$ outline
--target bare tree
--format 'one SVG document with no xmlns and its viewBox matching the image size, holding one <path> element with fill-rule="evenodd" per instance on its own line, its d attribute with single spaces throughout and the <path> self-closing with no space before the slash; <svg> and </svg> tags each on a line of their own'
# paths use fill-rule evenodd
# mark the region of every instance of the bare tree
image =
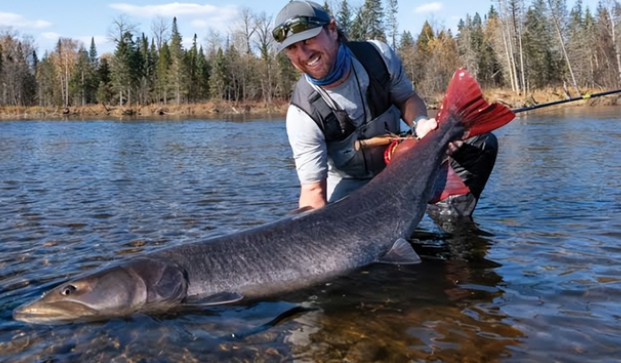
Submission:
<svg viewBox="0 0 621 363">
<path fill-rule="evenodd" d="M 131 23 L 125 15 L 121 15 L 115 18 L 114 17 L 111 27 L 108 31 L 108 38 L 115 43 L 119 43 L 122 40 L 126 33 L 136 34 L 137 25 Z"/>
<path fill-rule="evenodd" d="M 241 13 L 239 19 L 233 26 L 231 30 L 234 44 L 241 50 L 248 54 L 252 53 L 251 44 L 251 40 L 256 31 L 257 25 L 255 17 L 250 9 L 246 7 L 241 9 Z"/>
<path fill-rule="evenodd" d="M 159 16 L 151 22 L 151 30 L 158 52 L 161 48 L 163 43 L 168 41 L 170 38 L 170 29 L 168 23 L 165 19 Z"/>
<path fill-rule="evenodd" d="M 69 77 L 73 72 L 78 56 L 78 50 L 80 43 L 77 41 L 70 38 L 60 38 L 57 43 L 56 50 L 49 56 L 56 69 L 59 85 L 64 103 L 65 108 L 69 106 Z"/>
<path fill-rule="evenodd" d="M 621 85 L 621 49 L 618 26 L 621 26 L 621 6 L 617 0 L 602 0 L 599 5 L 603 7 L 608 18 L 607 30 L 610 37 L 610 41 L 614 55 L 617 71 L 618 85 Z"/>
<path fill-rule="evenodd" d="M 513 42 L 515 31 L 515 27 L 511 26 L 509 19 L 514 19 L 514 13 L 511 9 L 511 3 L 507 4 L 507 2 L 502 0 L 498 0 L 499 12 L 500 15 L 499 20 L 499 26 L 504 56 L 512 89 L 515 92 L 520 92 L 521 88 L 518 79 L 517 65 L 516 65 L 514 48 L 515 46 Z"/>
<path fill-rule="evenodd" d="M 4 105 L 27 106 L 33 104 L 36 96 L 35 61 L 32 56 L 36 53 L 33 39 L 29 36 L 19 36 L 18 32 L 8 30 L 0 32 L 0 105 Z"/>
<path fill-rule="evenodd" d="M 219 49 L 223 48 L 223 43 L 224 41 L 222 35 L 217 31 L 210 29 L 206 37 L 205 41 L 207 45 L 207 53 L 206 55 L 207 59 L 212 60 L 216 57 L 218 50 Z"/>
<path fill-rule="evenodd" d="M 398 26 L 398 22 L 396 17 L 398 12 L 398 0 L 388 0 L 388 7 L 386 17 L 387 17 L 388 33 L 388 39 L 390 40 L 392 48 L 396 49 L 397 44 Z"/>
<path fill-rule="evenodd" d="M 256 17 L 256 39 L 255 44 L 259 51 L 262 62 L 263 71 L 265 76 L 260 78 L 261 80 L 261 87 L 264 101 L 268 107 L 272 107 L 272 99 L 274 91 L 274 86 L 273 82 L 274 76 L 274 61 L 275 57 L 274 46 L 271 23 L 272 23 L 272 18 L 263 13 L 262 13 Z"/>
<path fill-rule="evenodd" d="M 551 14 L 555 28 L 558 37 L 559 43 L 569 71 L 572 83 L 572 85 L 577 92 L 580 93 L 576 81 L 572 68 L 571 63 L 567 54 L 564 38 L 564 31 L 566 20 L 566 8 L 564 0 L 547 0 L 550 7 Z"/>
</svg>

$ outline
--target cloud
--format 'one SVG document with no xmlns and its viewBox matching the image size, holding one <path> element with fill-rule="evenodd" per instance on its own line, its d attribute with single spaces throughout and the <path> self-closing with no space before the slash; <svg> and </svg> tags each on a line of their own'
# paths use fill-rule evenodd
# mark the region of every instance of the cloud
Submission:
<svg viewBox="0 0 621 363">
<path fill-rule="evenodd" d="M 45 39 L 52 40 L 57 40 L 63 35 L 53 32 L 43 32 L 42 34 L 41 32 L 41 37 Z"/>
<path fill-rule="evenodd" d="M 107 36 L 101 35 L 94 36 L 74 36 L 69 38 L 80 41 L 85 48 L 85 49 L 89 50 L 91 43 L 91 39 L 94 38 L 98 54 L 100 55 L 106 52 L 114 51 L 114 43 L 109 40 Z M 39 35 L 37 40 L 38 44 L 42 49 L 47 50 L 51 50 L 55 49 L 57 43 L 60 38 L 66 38 L 68 37 L 58 33 L 52 32 L 44 32 Z"/>
<path fill-rule="evenodd" d="M 417 13 L 424 13 L 435 12 L 440 11 L 443 7 L 442 3 L 438 2 L 431 2 L 433 3 L 428 3 L 415 8 L 414 12 Z"/>
<path fill-rule="evenodd" d="M 33 28 L 38 29 L 48 27 L 52 25 L 51 23 L 43 20 L 29 20 L 25 18 L 21 15 L 13 13 L 0 12 L 0 23 L 4 26 L 18 28 Z"/>
<path fill-rule="evenodd" d="M 140 6 L 124 3 L 112 3 L 110 7 L 132 17 L 151 18 L 155 18 L 159 17 L 169 19 L 176 16 L 180 24 L 189 24 L 192 29 L 185 29 L 184 33 L 202 32 L 210 28 L 217 29 L 221 31 L 226 30 L 239 18 L 239 8 L 234 5 L 221 6 L 221 7 L 206 4 L 186 3 L 173 3 L 157 5 L 150 5 Z M 192 39 L 184 39 L 184 43 Z"/>
<path fill-rule="evenodd" d="M 156 17 L 172 17 L 176 16 L 199 17 L 230 17 L 237 14 L 237 6 L 232 6 L 218 7 L 206 4 L 202 5 L 193 3 L 173 3 L 158 5 L 153 5 L 139 6 L 123 3 L 112 3 L 110 7 L 132 16 L 149 18 Z"/>
</svg>

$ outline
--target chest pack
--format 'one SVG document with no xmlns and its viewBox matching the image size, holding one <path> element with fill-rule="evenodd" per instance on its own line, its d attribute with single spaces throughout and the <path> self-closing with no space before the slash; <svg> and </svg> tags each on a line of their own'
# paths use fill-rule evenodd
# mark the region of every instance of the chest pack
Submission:
<svg viewBox="0 0 621 363">
<path fill-rule="evenodd" d="M 345 139 L 355 131 L 355 127 L 345 112 L 331 109 L 321 96 L 308 82 L 305 77 L 301 77 L 296 85 L 290 102 L 307 113 L 317 124 L 324 134 L 326 142 L 340 141 Z M 372 119 L 376 118 L 390 108 L 392 104 L 390 97 L 390 75 L 382 56 L 373 44 L 365 41 L 360 42 L 349 42 L 345 44 L 365 69 L 369 77 L 369 84 L 366 94 L 366 100 L 368 104 Z"/>
</svg>

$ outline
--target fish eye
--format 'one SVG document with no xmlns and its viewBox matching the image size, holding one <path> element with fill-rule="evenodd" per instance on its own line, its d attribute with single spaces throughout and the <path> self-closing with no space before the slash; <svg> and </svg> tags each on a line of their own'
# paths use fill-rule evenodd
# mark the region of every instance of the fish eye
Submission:
<svg viewBox="0 0 621 363">
<path fill-rule="evenodd" d="M 77 290 L 77 288 L 73 285 L 67 285 L 61 290 L 61 294 L 65 296 L 71 295 L 71 294 Z"/>
</svg>

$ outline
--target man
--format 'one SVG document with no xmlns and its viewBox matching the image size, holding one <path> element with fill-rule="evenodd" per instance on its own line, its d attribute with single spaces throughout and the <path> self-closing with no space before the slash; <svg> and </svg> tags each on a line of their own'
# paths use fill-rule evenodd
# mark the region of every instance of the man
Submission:
<svg viewBox="0 0 621 363">
<path fill-rule="evenodd" d="M 319 4 L 309 1 L 291 1 L 277 14 L 273 36 L 278 43 L 278 51 L 284 51 L 294 66 L 304 74 L 296 85 L 286 117 L 286 128 L 301 186 L 299 208 L 320 208 L 345 196 L 365 184 L 385 167 L 384 150 L 400 131 L 400 117 L 420 139 L 437 127 L 436 119 L 428 117 L 425 103 L 414 90 L 411 81 L 407 78 L 400 59 L 388 45 L 380 41 L 348 42 L 335 22 Z M 467 141 L 453 152 L 450 164 L 459 177 L 459 183 L 465 183 L 465 192 L 445 198 L 437 203 L 434 211 L 440 214 L 471 216 L 495 161 L 497 146 L 495 136 L 488 134 Z M 438 196 L 444 187 L 438 186 Z"/>
</svg>

